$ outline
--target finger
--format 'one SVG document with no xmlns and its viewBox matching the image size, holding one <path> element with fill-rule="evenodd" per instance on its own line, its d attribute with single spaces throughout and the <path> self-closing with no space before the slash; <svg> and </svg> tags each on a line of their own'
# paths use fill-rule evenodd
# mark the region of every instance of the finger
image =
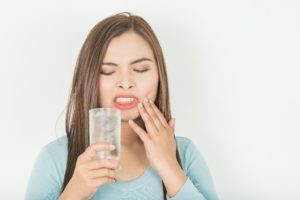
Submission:
<svg viewBox="0 0 300 200">
<path fill-rule="evenodd" d="M 165 127 L 162 123 L 155 110 L 154 110 L 152 105 L 150 104 L 148 99 L 146 98 L 145 98 L 143 103 L 144 103 L 145 108 L 148 114 L 152 120 L 152 121 L 155 125 L 158 130 L 161 130 L 165 128 Z"/>
<path fill-rule="evenodd" d="M 96 160 L 92 160 L 87 162 L 83 164 L 82 163 L 82 168 L 83 167 L 89 170 L 94 170 L 104 168 L 117 169 L 119 166 L 120 165 L 118 160 L 116 160 L 110 159 L 112 160 L 106 159 L 101 159 L 103 160 L 94 159 Z"/>
<path fill-rule="evenodd" d="M 116 148 L 112 145 L 111 145 L 107 142 L 99 142 L 92 144 L 88 147 L 87 148 L 83 154 L 81 155 L 81 159 L 84 160 L 91 160 L 96 156 L 98 152 L 102 150 L 111 151 L 115 149 Z"/>
<path fill-rule="evenodd" d="M 137 124 L 132 120 L 129 120 L 129 124 L 130 126 L 141 139 L 144 143 L 148 142 L 146 141 L 150 139 L 148 134 Z"/>
<path fill-rule="evenodd" d="M 110 183 L 114 183 L 115 181 L 115 179 L 108 177 L 103 177 L 99 178 L 93 179 L 92 178 L 91 183 L 94 187 L 98 187 L 105 184 Z"/>
<path fill-rule="evenodd" d="M 175 118 L 171 118 L 173 119 L 169 120 L 168 124 L 172 130 L 172 133 L 175 133 Z"/>
<path fill-rule="evenodd" d="M 146 111 L 145 108 L 144 108 L 142 103 L 139 103 L 138 106 L 139 111 L 142 118 L 145 124 L 147 130 L 149 134 L 157 132 L 156 126 L 155 125 L 149 115 Z"/>
<path fill-rule="evenodd" d="M 157 115 L 164 127 L 168 127 L 166 126 L 168 125 L 165 118 L 161 112 L 158 108 L 153 102 L 154 101 L 149 100 L 150 104 L 155 112 L 156 112 Z"/>
<path fill-rule="evenodd" d="M 101 168 L 103 169 L 93 170 L 88 171 L 87 177 L 90 178 L 94 178 L 109 177 L 114 179 L 115 177 L 116 179 L 116 174 L 115 170 L 110 169 L 106 168 Z"/>
</svg>

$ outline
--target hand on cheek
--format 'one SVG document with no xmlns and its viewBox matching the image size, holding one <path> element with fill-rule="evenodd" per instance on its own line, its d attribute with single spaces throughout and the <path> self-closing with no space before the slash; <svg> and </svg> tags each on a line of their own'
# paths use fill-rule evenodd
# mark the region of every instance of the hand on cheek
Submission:
<svg viewBox="0 0 300 200">
<path fill-rule="evenodd" d="M 176 157 L 176 143 L 174 133 L 175 119 L 171 119 L 168 123 L 160 111 L 152 101 L 145 98 L 143 102 L 139 103 L 138 108 L 140 115 L 145 124 L 146 132 L 137 124 L 131 120 L 129 120 L 129 124 L 141 139 L 143 141 L 148 159 L 153 169 L 157 171 L 164 171 L 170 167 L 178 164 Z"/>
</svg>

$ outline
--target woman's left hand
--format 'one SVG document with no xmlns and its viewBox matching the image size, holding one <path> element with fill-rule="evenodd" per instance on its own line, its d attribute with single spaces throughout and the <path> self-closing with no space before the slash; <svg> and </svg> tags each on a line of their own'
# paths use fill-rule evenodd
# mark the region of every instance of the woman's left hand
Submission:
<svg viewBox="0 0 300 200">
<path fill-rule="evenodd" d="M 175 119 L 173 118 L 167 123 L 163 115 L 160 111 L 152 101 L 145 98 L 143 103 L 139 103 L 138 108 L 140 114 L 145 124 L 146 129 L 147 133 L 136 123 L 129 119 L 129 123 L 133 130 L 136 132 L 143 142 L 145 147 L 147 157 L 153 169 L 160 174 L 164 173 L 170 169 L 179 166 L 179 164 L 176 158 L 176 143 L 174 133 Z"/>
</svg>

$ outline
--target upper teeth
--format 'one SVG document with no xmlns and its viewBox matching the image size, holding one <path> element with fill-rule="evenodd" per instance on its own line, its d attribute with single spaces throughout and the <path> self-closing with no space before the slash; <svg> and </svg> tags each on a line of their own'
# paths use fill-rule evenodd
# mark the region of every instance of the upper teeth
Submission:
<svg viewBox="0 0 300 200">
<path fill-rule="evenodd" d="M 117 102 L 119 103 L 130 102 L 134 101 L 134 98 L 117 98 L 116 101 Z"/>
</svg>

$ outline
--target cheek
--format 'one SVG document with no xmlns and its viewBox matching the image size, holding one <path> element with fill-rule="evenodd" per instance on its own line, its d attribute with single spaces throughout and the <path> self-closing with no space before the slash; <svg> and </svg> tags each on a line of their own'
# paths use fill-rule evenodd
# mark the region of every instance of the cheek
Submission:
<svg viewBox="0 0 300 200">
<path fill-rule="evenodd" d="M 141 79 L 141 85 L 143 89 L 144 93 L 145 91 L 144 97 L 148 97 L 152 100 L 154 101 L 156 97 L 158 84 L 158 77 L 153 75 L 143 79 L 142 81 Z"/>
<path fill-rule="evenodd" d="M 112 81 L 108 80 L 104 78 L 102 78 L 99 82 L 99 88 L 100 100 L 101 102 L 105 102 L 105 99 L 110 99 L 106 97 L 110 97 L 108 96 L 111 95 L 111 92 L 113 88 L 114 83 L 113 85 Z"/>
</svg>

